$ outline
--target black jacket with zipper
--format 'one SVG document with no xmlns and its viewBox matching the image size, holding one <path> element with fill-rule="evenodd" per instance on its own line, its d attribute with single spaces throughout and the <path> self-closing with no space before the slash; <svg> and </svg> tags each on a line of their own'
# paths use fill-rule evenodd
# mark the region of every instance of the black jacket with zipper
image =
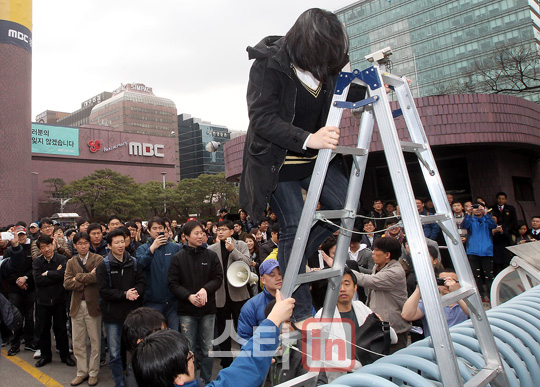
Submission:
<svg viewBox="0 0 540 387">
<path fill-rule="evenodd" d="M 34 281 L 36 288 L 36 302 L 38 305 L 49 306 L 57 305 L 66 301 L 66 291 L 63 285 L 65 272 L 67 261 L 67 257 L 55 252 L 50 261 L 47 261 L 43 255 L 40 256 L 34 260 L 32 264 Z M 41 275 L 47 271 L 47 275 Z"/>
<path fill-rule="evenodd" d="M 221 286 L 223 279 L 223 270 L 217 254 L 203 246 L 195 248 L 185 245 L 184 248 L 174 255 L 171 261 L 168 274 L 168 282 L 169 288 L 173 295 L 178 298 L 178 315 L 201 316 L 216 313 L 217 309 L 216 304 L 216 292 Z M 196 294 L 203 287 L 207 293 L 207 303 L 203 306 L 199 308 L 192 304 L 188 299 L 191 294 Z"/>
<path fill-rule="evenodd" d="M 136 271 L 134 260 L 126 251 L 124 253 L 122 262 L 118 261 L 110 251 L 107 256 L 110 263 L 110 278 L 105 261 L 105 260 L 99 264 L 96 270 L 96 276 L 101 300 L 102 320 L 109 323 L 123 323 L 128 314 L 133 310 L 141 306 L 146 286 L 144 274 L 140 264 L 137 264 Z M 139 294 L 139 298 L 135 301 L 131 301 L 126 298 L 126 293 L 130 288 L 135 288 Z"/>
<path fill-rule="evenodd" d="M 247 95 L 248 112 L 250 121 L 244 148 L 242 177 L 240 183 L 240 206 L 250 214 L 255 223 L 259 221 L 272 193 L 276 189 L 279 179 L 279 172 L 284 162 L 288 150 L 300 154 L 306 153 L 303 146 L 310 133 L 292 124 L 294 119 L 297 89 L 294 79 L 295 76 L 291 61 L 283 47 L 285 37 L 275 36 L 268 36 L 255 46 L 247 48 L 249 59 L 255 59 L 250 71 Z M 337 74 L 327 80 L 327 89 L 325 106 L 322 116 L 322 122 L 326 122 L 333 95 Z M 349 93 L 348 100 L 358 101 L 364 97 L 365 88 L 356 88 L 353 93 Z"/>
</svg>

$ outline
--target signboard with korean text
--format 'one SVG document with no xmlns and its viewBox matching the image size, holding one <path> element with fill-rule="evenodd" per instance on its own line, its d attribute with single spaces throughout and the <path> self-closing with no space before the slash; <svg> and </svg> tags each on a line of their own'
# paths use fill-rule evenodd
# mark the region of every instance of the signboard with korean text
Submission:
<svg viewBox="0 0 540 387">
<path fill-rule="evenodd" d="M 38 153 L 73 156 L 79 156 L 79 128 L 61 127 L 32 123 L 32 153 Z"/>
</svg>

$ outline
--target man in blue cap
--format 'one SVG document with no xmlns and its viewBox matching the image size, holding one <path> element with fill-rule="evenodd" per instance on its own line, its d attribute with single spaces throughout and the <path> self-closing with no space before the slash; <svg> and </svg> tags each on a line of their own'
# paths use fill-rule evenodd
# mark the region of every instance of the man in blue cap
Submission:
<svg viewBox="0 0 540 387">
<path fill-rule="evenodd" d="M 263 291 L 247 301 L 242 308 L 239 317 L 237 329 L 237 334 L 244 339 L 250 339 L 258 326 L 266 319 L 265 312 L 265 308 L 271 301 L 275 299 L 276 291 L 282 287 L 282 276 L 280 270 L 278 261 L 275 259 L 266 259 L 260 266 L 259 271 L 261 283 L 264 286 Z"/>
</svg>

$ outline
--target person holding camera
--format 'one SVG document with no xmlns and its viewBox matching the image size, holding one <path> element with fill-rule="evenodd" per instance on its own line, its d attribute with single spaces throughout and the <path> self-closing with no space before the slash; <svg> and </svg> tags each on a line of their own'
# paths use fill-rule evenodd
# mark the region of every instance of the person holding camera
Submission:
<svg viewBox="0 0 540 387">
<path fill-rule="evenodd" d="M 401 317 L 407 321 L 415 321 L 421 319 L 423 326 L 424 336 L 429 337 L 431 333 L 425 317 L 425 310 L 418 285 L 412 295 L 408 298 L 403 307 Z M 460 300 L 456 303 L 444 307 L 445 316 L 449 327 L 459 324 L 469 318 L 469 310 L 464 300 Z M 441 297 L 460 288 L 459 281 L 456 273 L 451 269 L 443 269 L 440 273 L 437 279 L 437 284 Z"/>
<path fill-rule="evenodd" d="M 480 203 L 475 203 L 467 210 L 467 214 L 462 223 L 462 227 L 467 230 L 466 250 L 471 268 L 475 277 L 476 282 L 478 289 L 484 300 L 488 300 L 486 296 L 490 294 L 491 285 L 493 281 L 493 251 L 492 230 L 498 227 L 496 223 L 491 216 L 487 214 L 486 207 Z M 484 290 L 484 281 L 486 286 Z"/>
<path fill-rule="evenodd" d="M 165 223 L 163 219 L 159 217 L 154 217 L 148 221 L 148 231 L 150 235 L 150 240 L 137 248 L 137 258 L 144 272 L 147 286 L 144 302 L 144 306 L 153 308 L 164 314 L 167 319 L 169 328 L 179 330 L 179 321 L 177 312 L 178 306 L 176 298 L 169 289 L 167 281 L 169 269 L 172 258 L 182 247 L 176 243 L 170 242 L 165 234 Z"/>
</svg>

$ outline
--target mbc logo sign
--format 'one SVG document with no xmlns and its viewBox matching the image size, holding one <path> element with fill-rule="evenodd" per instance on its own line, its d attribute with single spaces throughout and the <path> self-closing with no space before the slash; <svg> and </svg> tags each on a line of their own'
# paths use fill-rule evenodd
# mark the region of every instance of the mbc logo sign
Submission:
<svg viewBox="0 0 540 387">
<path fill-rule="evenodd" d="M 165 145 L 157 144 L 141 143 L 135 142 L 128 143 L 129 155 L 153 156 L 163 158 L 164 156 L 163 150 Z"/>
</svg>

